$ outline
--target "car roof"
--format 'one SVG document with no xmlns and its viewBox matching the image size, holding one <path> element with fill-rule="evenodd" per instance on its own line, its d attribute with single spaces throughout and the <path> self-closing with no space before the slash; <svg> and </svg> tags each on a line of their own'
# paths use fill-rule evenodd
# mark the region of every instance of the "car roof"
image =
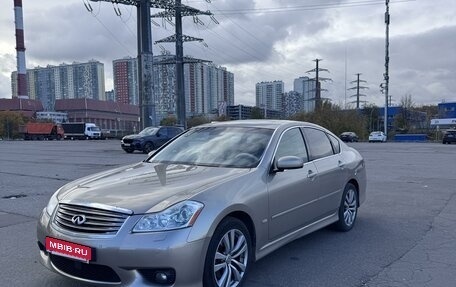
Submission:
<svg viewBox="0 0 456 287">
<path fill-rule="evenodd" d="M 206 127 L 219 126 L 242 127 L 248 127 L 261 128 L 276 129 L 280 127 L 287 128 L 285 127 L 298 125 L 300 126 L 315 127 L 319 127 L 319 126 L 311 123 L 298 121 L 284 120 L 275 120 L 259 119 L 257 120 L 237 120 L 231 121 L 211 122 L 211 123 L 198 126 L 196 127 Z"/>
</svg>

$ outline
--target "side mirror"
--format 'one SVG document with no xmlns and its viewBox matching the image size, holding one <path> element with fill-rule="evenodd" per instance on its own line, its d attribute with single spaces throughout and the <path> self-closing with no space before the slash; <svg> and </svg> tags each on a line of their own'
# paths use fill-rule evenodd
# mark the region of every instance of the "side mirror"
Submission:
<svg viewBox="0 0 456 287">
<path fill-rule="evenodd" d="M 299 157 L 293 156 L 284 156 L 275 161 L 274 171 L 283 171 L 287 169 L 298 169 L 303 167 L 304 163 L 303 159 Z"/>
</svg>

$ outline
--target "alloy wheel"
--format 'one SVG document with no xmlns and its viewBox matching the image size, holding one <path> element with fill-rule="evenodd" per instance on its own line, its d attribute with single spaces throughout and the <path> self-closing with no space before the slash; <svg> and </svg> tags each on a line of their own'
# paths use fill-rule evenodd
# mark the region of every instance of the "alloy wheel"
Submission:
<svg viewBox="0 0 456 287">
<path fill-rule="evenodd" d="M 233 287 L 238 286 L 245 273 L 248 262 L 248 243 L 243 233 L 237 229 L 231 229 L 223 236 L 218 244 L 214 260 L 214 276 L 218 287 Z"/>
<path fill-rule="evenodd" d="M 357 208 L 357 198 L 356 191 L 353 189 L 349 189 L 347 193 L 346 194 L 344 201 L 344 220 L 346 225 L 349 226 L 353 225 L 354 222 L 356 218 Z"/>
</svg>

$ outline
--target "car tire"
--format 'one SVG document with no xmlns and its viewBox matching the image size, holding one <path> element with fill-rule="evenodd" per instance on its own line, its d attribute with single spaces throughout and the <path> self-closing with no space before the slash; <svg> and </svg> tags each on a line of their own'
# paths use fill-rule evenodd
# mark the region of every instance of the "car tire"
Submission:
<svg viewBox="0 0 456 287">
<path fill-rule="evenodd" d="M 130 148 L 128 148 L 123 150 L 127 153 L 133 153 L 134 151 L 134 149 Z"/>
<path fill-rule="evenodd" d="M 348 183 L 345 187 L 338 212 L 339 220 L 332 225 L 336 230 L 345 232 L 351 230 L 355 223 L 359 204 L 358 199 L 358 192 L 356 187 L 352 184 Z"/>
<path fill-rule="evenodd" d="M 154 147 L 153 143 L 150 142 L 146 142 L 143 148 L 143 153 L 147 154 L 154 150 L 155 147 Z"/>
<path fill-rule="evenodd" d="M 205 265 L 203 277 L 203 287 L 209 287 L 234 286 L 240 287 L 243 283 L 253 258 L 251 238 L 250 234 L 245 224 L 237 218 L 228 217 L 219 224 L 214 233 L 209 244 L 205 260 Z"/>
</svg>

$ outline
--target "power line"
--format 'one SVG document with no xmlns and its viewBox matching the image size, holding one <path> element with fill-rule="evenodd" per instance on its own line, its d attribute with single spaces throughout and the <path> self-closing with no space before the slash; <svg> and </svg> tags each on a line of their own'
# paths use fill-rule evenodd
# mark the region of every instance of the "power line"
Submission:
<svg viewBox="0 0 456 287">
<path fill-rule="evenodd" d="M 96 19 L 111 36 L 120 46 L 124 48 L 126 52 L 130 55 L 133 55 L 129 49 L 128 48 L 128 47 L 123 44 L 109 28 L 98 18 L 98 14 L 100 13 L 100 8 L 97 13 L 97 14 L 94 13 L 92 8 L 89 3 L 85 4 L 87 3 L 83 1 L 84 4 L 89 13 Z"/>
<path fill-rule="evenodd" d="M 378 0 L 373 0 L 371 1 L 356 1 L 343 3 L 325 4 L 303 5 L 283 7 L 254 8 L 244 9 L 220 10 L 222 15 L 231 15 L 254 14 L 277 13 L 307 11 L 318 10 L 359 7 L 364 6 L 380 5 L 385 2 Z M 397 0 L 393 4 L 400 3 L 410 2 L 414 2 L 417 0 Z"/>
</svg>

